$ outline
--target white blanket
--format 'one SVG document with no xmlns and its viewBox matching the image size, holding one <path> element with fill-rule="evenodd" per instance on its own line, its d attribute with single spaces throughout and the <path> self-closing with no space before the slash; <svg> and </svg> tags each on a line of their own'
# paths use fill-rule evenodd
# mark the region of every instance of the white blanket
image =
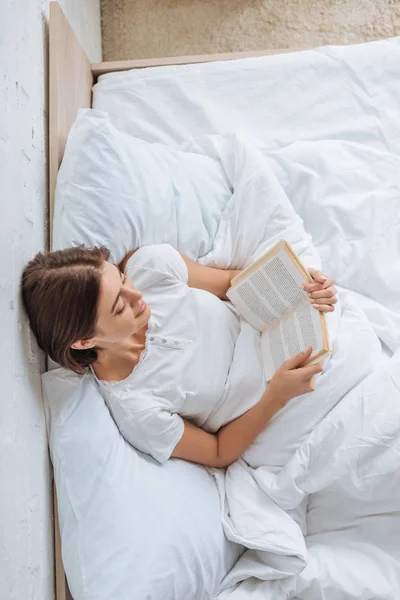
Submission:
<svg viewBox="0 0 400 600">
<path fill-rule="evenodd" d="M 400 548 L 396 549 L 400 525 L 400 449 L 400 353 L 384 361 L 378 335 L 395 351 L 399 334 L 390 327 L 399 317 L 399 279 L 394 277 L 398 269 L 399 259 L 395 184 L 398 177 L 395 160 L 381 168 L 393 203 L 385 206 L 385 212 L 376 210 L 375 198 L 363 198 L 363 207 L 354 214 L 344 185 L 321 196 L 313 191 L 311 164 L 324 160 L 329 174 L 329 155 L 343 152 L 344 169 L 357 160 L 361 179 L 364 172 L 376 181 L 383 156 L 376 157 L 377 169 L 372 173 L 369 153 L 358 155 L 358 148 L 338 147 L 335 141 L 320 148 L 291 147 L 266 157 L 248 144 L 232 136 L 218 136 L 187 144 L 185 148 L 220 158 L 235 193 L 224 211 L 212 251 L 201 259 L 203 263 L 242 268 L 282 237 L 291 243 L 307 267 L 320 267 L 320 257 L 293 206 L 301 213 L 315 238 L 327 272 L 334 274 L 339 283 L 359 293 L 340 290 L 341 303 L 328 321 L 334 353 L 319 380 L 316 392 L 293 400 L 273 420 L 242 458 L 224 472 L 214 472 L 220 494 L 224 527 L 229 538 L 249 548 L 223 583 L 220 598 L 271 600 L 294 598 L 314 599 L 360 598 L 383 599 L 396 597 L 394 591 L 400 589 Z M 214 429 L 230 420 L 243 392 L 241 366 L 244 349 L 237 347 L 230 375 L 229 395 L 214 417 Z M 298 184 L 297 193 L 290 202 L 285 191 L 285 176 L 288 186 Z M 357 298 L 362 300 L 369 317 L 358 307 Z M 367 219 L 374 216 L 373 226 L 365 231 Z M 381 307 L 381 300 L 387 300 L 387 309 Z M 250 386 L 249 393 L 261 394 Z M 360 214 L 364 216 L 365 223 L 360 225 Z M 346 227 L 353 234 L 347 238 Z M 319 211 L 317 220 L 312 210 Z"/>
</svg>

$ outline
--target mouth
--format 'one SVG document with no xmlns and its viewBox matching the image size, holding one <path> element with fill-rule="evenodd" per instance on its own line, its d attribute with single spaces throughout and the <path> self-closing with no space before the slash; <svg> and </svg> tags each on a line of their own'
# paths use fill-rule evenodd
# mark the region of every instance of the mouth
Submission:
<svg viewBox="0 0 400 600">
<path fill-rule="evenodd" d="M 139 308 L 138 311 L 135 316 L 136 317 L 140 316 L 143 313 L 147 306 L 146 302 L 142 299 L 139 304 Z"/>
</svg>

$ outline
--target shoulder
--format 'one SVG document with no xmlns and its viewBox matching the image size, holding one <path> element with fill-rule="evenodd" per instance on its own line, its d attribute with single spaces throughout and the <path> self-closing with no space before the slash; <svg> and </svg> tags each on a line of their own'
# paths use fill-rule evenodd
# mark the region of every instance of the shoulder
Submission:
<svg viewBox="0 0 400 600">
<path fill-rule="evenodd" d="M 130 277 L 134 277 L 142 273 L 146 278 L 155 281 L 162 281 L 187 283 L 188 277 L 188 273 L 186 265 L 179 252 L 169 244 L 146 245 L 138 249 L 132 256 L 128 262 L 127 267 L 127 273 Z"/>
</svg>

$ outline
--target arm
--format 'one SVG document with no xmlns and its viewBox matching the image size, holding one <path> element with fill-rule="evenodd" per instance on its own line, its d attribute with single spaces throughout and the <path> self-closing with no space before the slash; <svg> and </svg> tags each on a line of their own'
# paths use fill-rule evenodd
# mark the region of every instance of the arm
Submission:
<svg viewBox="0 0 400 600">
<path fill-rule="evenodd" d="M 222 269 L 201 265 L 182 254 L 181 255 L 188 269 L 188 284 L 190 287 L 202 289 L 210 292 L 222 299 L 226 299 L 226 294 L 231 285 L 232 279 L 241 272 L 240 270 Z M 308 270 L 314 280 L 314 284 L 305 284 L 304 289 L 310 296 L 310 301 L 314 308 L 322 312 L 329 312 L 334 310 L 334 305 L 337 301 L 336 292 L 333 279 L 324 275 L 319 271 L 310 268 Z"/>
<path fill-rule="evenodd" d="M 256 405 L 243 415 L 221 428 L 216 434 L 208 433 L 185 420 L 184 427 L 184 434 L 174 450 L 172 456 L 211 467 L 226 467 L 236 460 L 251 444 L 272 418 L 279 408 L 267 390 Z"/>
<path fill-rule="evenodd" d="M 198 263 L 181 254 L 182 258 L 187 266 L 188 272 L 188 285 L 191 287 L 205 290 L 210 292 L 222 299 L 226 298 L 226 293 L 231 285 L 231 279 L 241 272 L 238 270 L 222 269 L 201 265 Z"/>
<path fill-rule="evenodd" d="M 311 347 L 304 352 L 285 362 L 275 374 L 258 403 L 251 409 L 241 416 L 222 427 L 216 434 L 208 433 L 192 424 L 185 422 L 184 434 L 174 450 L 171 456 L 213 467 L 226 467 L 237 459 L 250 445 L 266 426 L 272 418 L 291 398 L 315 390 L 315 375 L 322 371 L 321 363 L 305 367 L 301 366 L 311 355 Z"/>
</svg>

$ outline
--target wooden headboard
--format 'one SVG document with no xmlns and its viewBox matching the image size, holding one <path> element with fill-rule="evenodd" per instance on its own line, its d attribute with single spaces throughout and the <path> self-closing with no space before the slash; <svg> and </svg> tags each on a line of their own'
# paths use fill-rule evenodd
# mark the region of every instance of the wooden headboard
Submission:
<svg viewBox="0 0 400 600">
<path fill-rule="evenodd" d="M 85 52 L 82 48 L 61 8 L 57 2 L 51 1 L 50 6 L 49 60 L 49 225 L 50 248 L 52 248 L 52 231 L 56 182 L 58 170 L 62 160 L 68 134 L 77 114 L 78 108 L 90 108 L 92 100 L 92 88 L 98 76 L 110 72 L 139 68 L 229 60 L 295 51 L 295 49 L 271 49 L 263 51 L 193 56 L 187 56 L 98 63 L 91 64 Z M 68 588 L 62 562 L 60 533 L 58 521 L 56 489 L 54 485 L 54 513 L 56 600 L 73 600 Z"/>
<path fill-rule="evenodd" d="M 91 103 L 93 80 L 91 65 L 62 10 L 57 2 L 50 2 L 49 62 L 49 203 L 50 249 L 52 242 L 52 229 L 54 206 L 54 197 L 58 170 L 61 163 L 69 130 L 74 122 L 79 108 L 91 108 Z"/>
</svg>

